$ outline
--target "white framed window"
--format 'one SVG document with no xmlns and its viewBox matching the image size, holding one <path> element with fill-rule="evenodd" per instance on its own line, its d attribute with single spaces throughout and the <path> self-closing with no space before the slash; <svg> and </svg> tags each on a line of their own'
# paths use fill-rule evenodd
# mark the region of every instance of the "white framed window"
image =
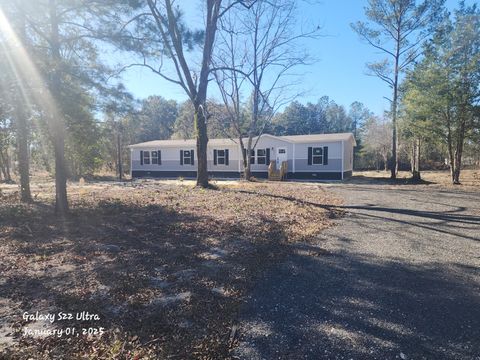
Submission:
<svg viewBox="0 0 480 360">
<path fill-rule="evenodd" d="M 151 154 L 151 163 L 154 164 L 158 164 L 158 155 L 157 151 L 152 151 Z"/>
<path fill-rule="evenodd" d="M 214 159 L 214 164 L 215 166 L 222 165 L 228 166 L 229 164 L 229 150 L 227 149 L 214 149 L 213 152 Z"/>
<path fill-rule="evenodd" d="M 266 149 L 257 149 L 257 164 L 266 164 Z"/>
<path fill-rule="evenodd" d="M 186 165 L 190 165 L 191 163 L 191 151 L 187 150 L 184 150 L 183 153 L 183 164 Z"/>
<path fill-rule="evenodd" d="M 150 151 L 143 151 L 143 162 L 145 165 L 149 165 L 150 163 Z"/>
<path fill-rule="evenodd" d="M 194 165 L 194 150 L 180 150 L 180 165 Z"/>
<path fill-rule="evenodd" d="M 250 164 L 255 164 L 255 150 L 251 149 Z M 246 149 L 243 150 L 245 156 L 247 152 L 247 151 L 247 149 Z"/>
<path fill-rule="evenodd" d="M 313 147 L 312 152 L 312 164 L 317 165 L 322 165 L 323 163 L 323 148 L 321 147 Z"/>
<path fill-rule="evenodd" d="M 220 165 L 225 165 L 226 156 L 225 155 L 225 150 L 217 150 L 217 164 Z"/>
</svg>

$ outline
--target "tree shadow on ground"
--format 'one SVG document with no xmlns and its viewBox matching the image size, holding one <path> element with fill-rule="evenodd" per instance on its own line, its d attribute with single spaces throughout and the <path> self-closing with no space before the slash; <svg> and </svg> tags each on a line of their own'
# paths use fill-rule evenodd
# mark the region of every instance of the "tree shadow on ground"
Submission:
<svg viewBox="0 0 480 360">
<path fill-rule="evenodd" d="M 217 358 L 227 358 L 233 341 L 231 331 L 239 306 L 256 276 L 283 255 L 283 229 L 281 224 L 270 222 L 257 231 L 247 228 L 241 223 L 224 223 L 207 215 L 200 217 L 157 205 L 125 204 L 115 201 L 101 201 L 94 206 L 78 204 L 73 207 L 71 216 L 60 221 L 53 216 L 53 208 L 44 204 L 2 208 L 0 227 L 8 231 L 9 251 L 0 267 L 5 280 L 0 283 L 0 299 L 16 304 L 7 325 L 16 330 L 16 345 L 10 347 L 3 355 L 15 358 L 19 354 L 26 356 L 48 352 L 49 356 L 109 356 L 119 358 L 132 358 L 133 354 L 156 357 L 175 356 L 181 358 L 197 358 L 201 356 Z M 19 336 L 22 327 L 32 325 L 22 320 L 21 315 L 24 311 L 45 313 L 60 311 L 74 313 L 85 311 L 100 315 L 101 321 L 67 321 L 53 325 L 62 326 L 104 327 L 107 332 L 101 337 L 58 338 L 34 339 Z"/>
<path fill-rule="evenodd" d="M 348 184 L 364 184 L 387 185 L 426 185 L 437 184 L 434 182 L 428 181 L 423 179 L 403 178 L 392 179 L 389 177 L 379 177 L 360 175 L 354 175 L 350 177 L 345 179 L 344 182 Z"/>
<path fill-rule="evenodd" d="M 458 236 L 469 240 L 480 241 L 480 236 L 472 236 L 452 230 L 459 226 L 463 229 L 472 230 L 476 230 L 480 225 L 480 216 L 468 213 L 466 207 L 462 206 L 447 205 L 449 210 L 442 209 L 438 211 L 424 210 L 420 210 L 408 208 L 376 206 L 375 204 L 355 205 L 330 205 L 317 203 L 292 197 L 275 194 L 269 194 L 265 193 L 256 195 L 271 197 L 311 206 L 323 208 L 329 210 L 332 215 L 339 211 L 355 211 L 361 216 L 381 219 L 402 224 L 425 229 L 440 233 Z M 254 193 L 247 190 L 231 190 L 242 193 Z M 373 190 L 369 189 L 370 193 Z"/>
<path fill-rule="evenodd" d="M 419 265 L 401 263 L 376 257 L 358 256 L 341 252 L 331 252 L 329 256 L 315 255 L 318 247 L 306 245 L 293 245 L 287 263 L 268 272 L 253 292 L 252 297 L 256 299 L 245 307 L 242 317 L 244 334 L 236 354 L 241 358 L 250 359 L 278 358 L 283 359 L 372 359 L 399 358 L 402 352 L 408 359 L 475 359 L 480 353 L 480 301 L 478 281 L 472 281 L 471 275 L 479 277 L 479 267 L 466 269 L 460 264 L 431 263 Z"/>
</svg>

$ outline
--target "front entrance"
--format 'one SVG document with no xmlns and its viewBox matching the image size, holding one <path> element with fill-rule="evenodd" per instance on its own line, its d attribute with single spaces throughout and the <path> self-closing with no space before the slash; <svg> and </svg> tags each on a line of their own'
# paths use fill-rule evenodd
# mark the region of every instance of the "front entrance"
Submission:
<svg viewBox="0 0 480 360">
<path fill-rule="evenodd" d="M 280 169 L 282 162 L 288 160 L 287 153 L 287 149 L 282 147 L 280 147 L 276 149 L 276 169 Z"/>
</svg>

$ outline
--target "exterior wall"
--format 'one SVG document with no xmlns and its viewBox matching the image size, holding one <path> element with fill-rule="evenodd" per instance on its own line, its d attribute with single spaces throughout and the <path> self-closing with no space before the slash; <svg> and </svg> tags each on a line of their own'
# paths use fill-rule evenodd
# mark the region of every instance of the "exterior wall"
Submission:
<svg viewBox="0 0 480 360">
<path fill-rule="evenodd" d="M 293 156 L 293 144 L 286 141 L 284 141 L 267 136 L 262 136 L 258 142 L 255 148 L 255 153 L 259 149 L 265 149 L 270 148 L 270 160 L 272 161 L 276 159 L 277 148 L 286 148 L 288 160 L 288 170 L 292 169 L 293 164 L 292 160 Z M 260 177 L 259 173 L 263 173 L 268 174 L 268 168 L 269 164 L 258 164 L 255 158 L 255 164 L 251 164 L 251 169 L 253 176 Z M 255 143 L 252 144 L 255 145 Z M 254 174 L 257 173 L 257 175 Z"/>
<path fill-rule="evenodd" d="M 139 178 L 143 177 L 154 178 L 176 178 L 180 177 L 196 179 L 196 171 L 146 171 L 136 170 L 132 172 L 133 178 Z M 296 180 L 341 180 L 342 172 L 334 172 L 309 172 L 287 173 L 287 179 Z M 237 172 L 209 172 L 210 177 L 220 179 L 227 178 L 238 179 L 241 177 L 241 173 Z M 268 176 L 268 172 L 255 172 L 251 174 L 257 178 L 262 178 L 266 179 Z M 344 172 L 344 178 L 351 176 L 351 172 Z"/>
<path fill-rule="evenodd" d="M 169 172 L 197 172 L 197 159 L 196 148 L 187 146 L 182 148 L 174 147 L 152 148 L 136 149 L 132 149 L 131 154 L 131 161 L 132 175 L 137 171 L 145 171 L 152 172 L 156 171 Z M 207 165 L 209 171 L 230 172 L 239 172 L 239 154 L 238 147 L 235 145 L 209 146 L 207 150 Z M 161 150 L 161 165 L 155 164 L 141 165 L 140 156 L 140 150 L 145 151 L 150 151 Z M 213 150 L 215 149 L 219 150 L 228 149 L 229 151 L 229 165 L 214 165 L 214 157 Z M 195 152 L 194 165 L 180 164 L 180 150 L 194 150 Z"/>
<path fill-rule="evenodd" d="M 351 175 L 353 155 L 353 143 L 345 140 L 342 149 L 342 141 L 336 141 L 312 143 L 293 143 L 267 136 L 262 136 L 256 145 L 255 150 L 270 148 L 270 160 L 275 160 L 278 147 L 286 148 L 288 160 L 288 179 L 339 179 Z M 140 149 L 136 148 L 131 150 L 131 168 L 133 177 L 149 176 L 154 177 L 195 177 L 197 169 L 196 147 L 191 145 L 181 147 L 143 148 L 142 151 L 150 151 L 161 150 L 162 164 L 140 165 Z M 208 172 L 212 177 L 240 177 L 243 167 L 241 163 L 242 159 L 239 145 L 235 144 L 227 145 L 215 145 L 209 144 L 207 152 Z M 323 147 L 328 146 L 328 165 L 308 165 L 308 147 Z M 214 165 L 213 149 L 221 150 L 229 149 L 229 165 Z M 252 165 L 252 175 L 259 178 L 266 178 L 268 174 L 268 164 L 258 164 L 257 157 Z M 195 150 L 195 165 L 180 165 L 180 150 Z M 342 170 L 342 155 L 344 166 Z"/>
<path fill-rule="evenodd" d="M 295 144 L 295 172 L 308 172 L 312 173 L 321 172 L 342 172 L 342 144 L 340 140 L 336 142 L 308 143 Z M 313 165 L 308 165 L 308 147 L 323 147 L 328 146 L 328 165 L 323 165 L 319 164 Z"/>
<path fill-rule="evenodd" d="M 345 141 L 344 144 L 344 171 L 353 171 L 353 145 L 352 141 Z"/>
</svg>

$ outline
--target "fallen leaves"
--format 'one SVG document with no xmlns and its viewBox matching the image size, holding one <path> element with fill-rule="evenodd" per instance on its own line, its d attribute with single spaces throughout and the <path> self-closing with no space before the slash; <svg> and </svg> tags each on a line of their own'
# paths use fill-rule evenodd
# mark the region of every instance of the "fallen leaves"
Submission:
<svg viewBox="0 0 480 360">
<path fill-rule="evenodd" d="M 46 185 L 37 205 L 21 205 L 15 197 L 0 204 L 0 251 L 4 260 L 0 266 L 7 285 L 0 287 L 0 296 L 14 303 L 21 301 L 25 310 L 35 309 L 38 304 L 62 310 L 85 310 L 101 314 L 105 334 L 100 337 L 50 338 L 41 341 L 17 336 L 9 351 L 26 357 L 41 354 L 45 356 L 146 359 L 175 357 L 214 358 L 228 358 L 238 334 L 234 323 L 238 309 L 257 277 L 267 268 L 285 255 L 291 242 L 311 240 L 323 229 L 331 224 L 330 219 L 340 214 L 335 207 L 339 202 L 316 184 L 254 182 L 218 183 L 216 189 L 192 188 L 187 182 L 143 181 L 128 186 L 105 183 L 85 184 L 70 189 L 71 215 L 65 220 L 58 220 L 53 214 L 53 188 Z M 9 321 L 20 331 L 25 324 L 17 322 L 13 309 Z"/>
</svg>

